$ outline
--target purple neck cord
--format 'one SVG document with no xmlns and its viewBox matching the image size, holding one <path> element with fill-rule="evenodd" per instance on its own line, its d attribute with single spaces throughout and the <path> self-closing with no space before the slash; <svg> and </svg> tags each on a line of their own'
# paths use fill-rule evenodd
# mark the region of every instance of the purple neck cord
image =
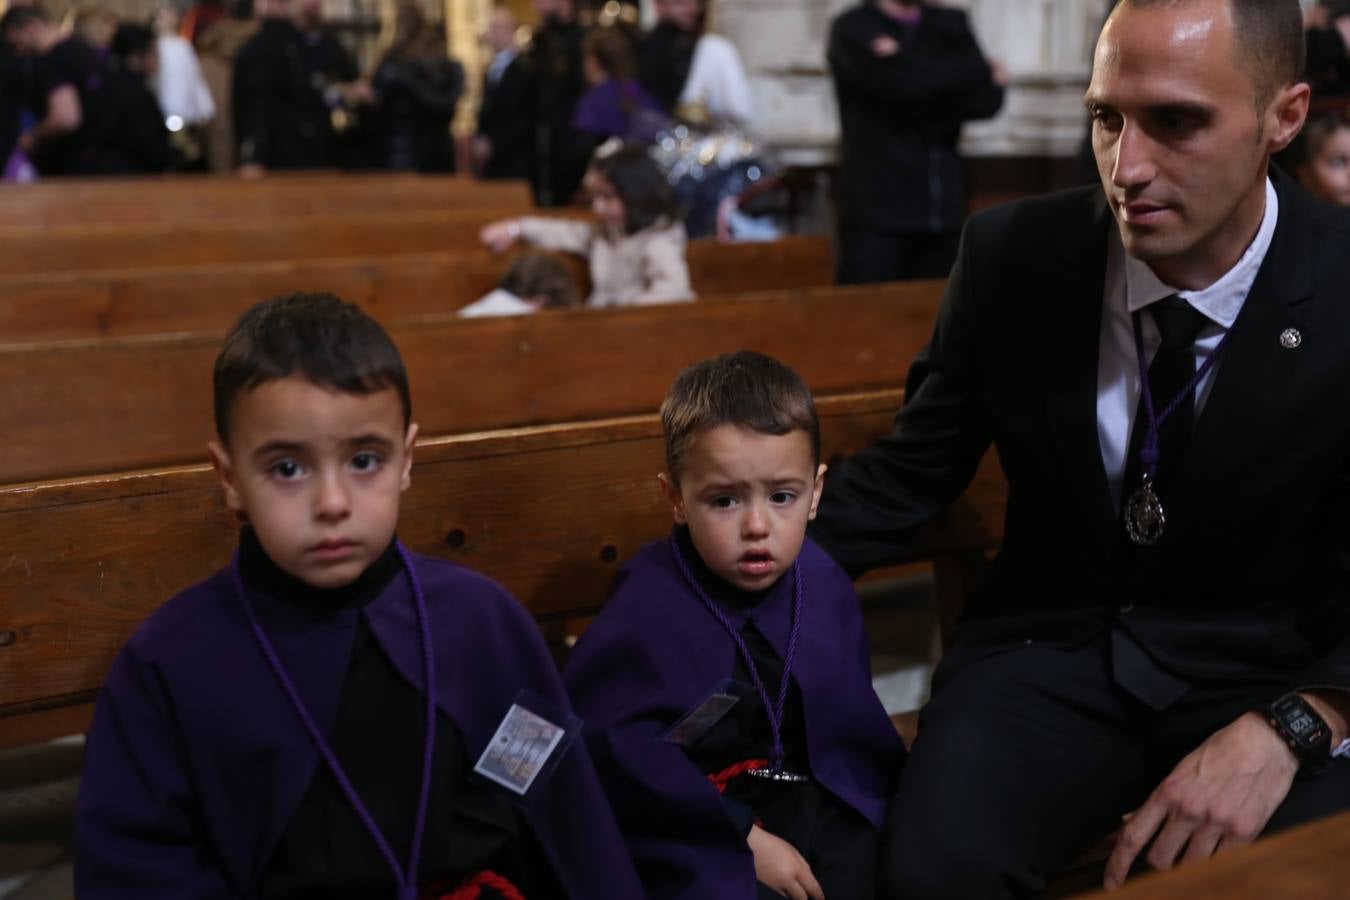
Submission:
<svg viewBox="0 0 1350 900">
<path fill-rule="evenodd" d="M 706 593 L 687 565 L 676 539 L 673 535 L 669 541 L 673 555 L 679 569 L 695 593 L 732 638 L 744 662 L 769 719 L 772 737 L 771 764 L 772 772 L 782 772 L 784 757 L 781 728 L 800 628 L 803 593 L 799 559 L 793 563 L 794 599 L 791 625 L 777 701 L 771 705 L 768 694 L 751 655 L 742 637 L 725 613 Z"/>
<path fill-rule="evenodd" d="M 1141 379 L 1141 391 L 1147 418 L 1147 428 L 1144 441 L 1140 450 L 1140 460 L 1144 477 L 1151 482 L 1156 476 L 1160 458 L 1159 441 L 1159 430 L 1162 424 L 1180 405 L 1185 397 L 1193 393 L 1198 385 L 1214 366 L 1233 333 L 1230 327 L 1214 350 L 1198 369 L 1185 388 L 1170 401 L 1160 414 L 1156 414 L 1149 381 L 1148 366 L 1144 349 L 1140 321 L 1140 311 L 1136 310 L 1132 315 L 1133 330 Z"/>
<path fill-rule="evenodd" d="M 232 571 L 235 587 L 261 649 L 315 745 L 344 794 L 373 840 L 395 877 L 399 900 L 416 900 L 418 893 L 417 874 L 429 796 L 435 736 L 435 696 L 434 665 L 427 612 L 420 582 L 406 549 L 398 542 L 396 548 L 412 588 L 414 605 L 418 618 L 426 687 L 426 731 L 422 771 L 411 849 L 406 873 L 402 870 L 394 853 L 302 701 L 298 691 L 257 618 L 244 586 L 241 572 L 239 551 L 234 552 Z"/>
</svg>

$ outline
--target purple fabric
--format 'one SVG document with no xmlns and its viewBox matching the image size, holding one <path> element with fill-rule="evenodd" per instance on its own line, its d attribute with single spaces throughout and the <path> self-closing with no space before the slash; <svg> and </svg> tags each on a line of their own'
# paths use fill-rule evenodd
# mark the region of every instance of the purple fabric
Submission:
<svg viewBox="0 0 1350 900">
<path fill-rule="evenodd" d="M 79 897 L 140 899 L 253 897 L 258 878 L 320 764 L 317 752 L 254 640 L 226 569 L 169 601 L 144 623 L 118 657 L 101 693 L 89 738 L 76 818 L 76 892 Z M 537 629 L 523 609 L 497 584 L 455 564 L 413 556 L 425 590 L 437 664 L 438 706 L 460 729 L 469 758 L 476 759 L 520 690 L 527 689 L 560 708 L 568 705 L 559 678 Z M 641 897 L 640 889 L 584 747 L 577 741 L 525 810 L 525 816 L 569 895 L 577 897 Z M 254 608 L 314 720 L 325 733 L 332 729 L 359 612 L 351 609 L 324 616 L 253 593 Z M 416 619 L 405 577 L 398 577 L 366 608 L 372 631 L 401 674 L 419 688 L 424 682 Z"/>
<path fill-rule="evenodd" d="M 628 141 L 649 142 L 665 121 L 665 110 L 633 79 L 622 82 L 610 80 L 590 88 L 579 100 L 572 121 L 573 128 L 592 133 L 603 138 L 618 137 Z"/>
<path fill-rule="evenodd" d="M 706 611 L 681 574 L 666 540 L 645 546 L 623 570 L 615 593 L 579 642 L 563 676 L 575 708 L 585 721 L 586 739 L 648 893 L 652 898 L 754 898 L 756 890 L 752 856 L 715 788 L 679 747 L 661 739 L 673 724 L 715 690 L 733 672 L 737 650 L 721 624 Z M 859 603 L 847 576 L 809 539 L 800 554 L 804 602 L 793 677 L 801 690 L 811 774 L 821 785 L 880 829 L 904 755 L 903 745 L 871 687 L 868 652 Z M 750 611 L 726 610 L 738 631 L 750 618 L 781 656 L 785 653 L 791 620 L 792 580 L 786 577 Z"/>
</svg>

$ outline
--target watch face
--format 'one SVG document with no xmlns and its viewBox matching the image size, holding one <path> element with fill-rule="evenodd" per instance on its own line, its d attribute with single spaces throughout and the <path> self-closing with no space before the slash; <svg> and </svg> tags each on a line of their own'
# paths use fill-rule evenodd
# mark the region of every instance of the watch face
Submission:
<svg viewBox="0 0 1350 900">
<path fill-rule="evenodd" d="M 1293 734 L 1298 737 L 1302 737 L 1316 730 L 1317 724 L 1312 718 L 1302 711 L 1300 711 L 1286 720 L 1286 725 Z"/>
</svg>

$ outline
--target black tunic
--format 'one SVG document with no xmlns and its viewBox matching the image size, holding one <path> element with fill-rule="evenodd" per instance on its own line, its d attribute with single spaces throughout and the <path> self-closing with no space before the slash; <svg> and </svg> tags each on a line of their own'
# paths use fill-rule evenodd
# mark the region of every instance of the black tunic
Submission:
<svg viewBox="0 0 1350 900">
<path fill-rule="evenodd" d="M 406 865 L 421 778 L 426 699 L 397 672 L 363 620 L 358 630 L 333 731 L 327 737 L 334 753 L 402 866 Z M 548 864 L 522 817 L 508 799 L 469 774 L 474 760 L 467 759 L 457 728 L 443 713 L 438 713 L 432 778 L 419 867 L 419 884 L 451 890 L 465 878 L 487 869 L 505 877 L 531 899 L 562 896 Z M 336 900 L 393 896 L 396 884 L 385 860 L 326 765 L 320 766 L 259 879 L 262 898 L 322 898 Z M 241 563 L 247 583 L 266 592 L 287 597 L 317 610 L 362 607 L 374 599 L 393 578 L 402 577 L 401 563 L 393 545 L 352 585 L 328 592 L 310 588 L 282 571 L 267 558 L 250 531 L 241 545 Z"/>
<path fill-rule="evenodd" d="M 767 831 L 791 843 L 808 861 L 827 896 L 863 900 L 874 896 L 879 835 L 864 818 L 815 782 L 778 782 L 742 774 L 728 781 L 722 796 L 734 821 L 746 835 L 757 822 Z M 742 654 L 738 653 L 731 677 L 741 698 L 729 713 L 685 750 L 692 761 L 709 776 L 746 760 L 770 758 L 773 731 Z M 729 610 L 755 607 L 773 588 L 755 592 L 740 591 L 716 576 L 700 558 L 685 527 L 676 532 L 681 551 L 694 576 L 713 602 Z M 811 773 L 801 693 L 795 681 L 790 681 L 781 726 L 785 771 L 803 774 Z M 749 620 L 740 632 L 771 702 L 776 704 L 784 665 L 771 643 Z M 760 896 L 774 896 L 762 886 Z"/>
</svg>

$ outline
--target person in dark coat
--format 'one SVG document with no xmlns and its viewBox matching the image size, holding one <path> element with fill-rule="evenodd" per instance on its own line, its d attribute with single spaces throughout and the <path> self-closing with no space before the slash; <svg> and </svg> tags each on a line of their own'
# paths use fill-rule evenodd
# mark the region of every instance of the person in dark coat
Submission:
<svg viewBox="0 0 1350 900">
<path fill-rule="evenodd" d="M 21 128 L 21 118 L 24 114 L 29 97 L 32 63 L 30 59 L 20 55 L 14 45 L 4 38 L 3 31 L 0 31 L 0 167 L 4 167 L 15 147 Z M 11 3 L 9 8 L 18 8 L 23 5 Z"/>
<path fill-rule="evenodd" d="M 587 134 L 576 132 L 571 125 L 578 100 L 586 87 L 581 56 L 585 30 L 576 20 L 574 0 L 534 0 L 540 19 L 527 53 L 538 82 L 535 125 L 534 185 L 536 201 L 540 206 L 562 206 L 572 203 L 589 164 L 593 141 Z"/>
<path fill-rule="evenodd" d="M 148 80 L 154 76 L 158 66 L 155 35 L 147 28 L 129 23 L 118 26 L 100 74 L 98 87 L 92 92 L 88 118 L 93 171 L 100 174 L 138 174 L 164 172 L 172 167 L 176 160 L 163 113 Z"/>
<path fill-rule="evenodd" d="M 493 55 L 485 74 L 482 99 L 477 121 L 477 132 L 473 144 L 476 164 L 481 177 L 490 179 L 529 178 L 533 164 L 535 109 L 537 84 L 534 71 L 528 60 L 520 54 L 515 38 L 518 23 L 509 8 L 498 6 L 493 11 L 484 38 Z"/>
<path fill-rule="evenodd" d="M 763 354 L 739 352 L 704 361 L 681 373 L 662 406 L 668 466 L 659 483 L 677 522 L 671 538 L 644 546 L 625 567 L 602 613 L 581 637 L 564 673 L 565 683 L 649 897 L 742 900 L 782 896 L 866 900 L 874 895 L 878 845 L 888 794 L 904 760 L 904 747 L 873 689 L 860 605 L 849 578 L 804 534 L 823 487 L 818 424 L 809 391 L 794 372 Z"/>
<path fill-rule="evenodd" d="M 839 186 L 838 280 L 843 284 L 946 276 L 955 258 L 958 234 L 966 213 L 962 166 L 957 147 L 962 122 L 995 115 L 1003 101 L 1002 76 L 985 60 L 969 28 L 965 12 L 913 0 L 866 0 L 835 18 L 829 35 L 828 58 L 839 102 L 842 134 Z"/>
<path fill-rule="evenodd" d="M 667 111 L 675 110 L 689 75 L 695 48 L 698 42 L 703 18 L 703 5 L 701 0 L 655 0 L 657 23 L 641 40 L 637 49 L 637 78 L 648 93 Z"/>
<path fill-rule="evenodd" d="M 99 62 L 95 51 L 76 37 L 68 37 L 41 11 L 33 7 L 17 6 L 8 10 L 0 21 L 0 38 L 12 46 L 18 56 L 32 60 L 28 100 L 34 123 L 19 133 L 14 145 L 29 157 L 39 173 L 44 176 L 86 173 L 91 169 L 86 124 L 90 93 L 98 84 Z"/>
<path fill-rule="evenodd" d="M 139 627 L 116 660 L 100 693 L 88 741 L 76 812 L 75 889 L 80 897 L 135 900 L 418 897 L 542 898 L 641 897 L 640 887 L 582 741 L 551 656 L 529 614 L 501 586 L 461 566 L 409 552 L 395 537 L 401 492 L 409 486 L 414 438 L 406 373 L 398 351 L 377 322 L 331 295 L 298 295 L 263 302 L 245 314 L 228 335 L 214 370 L 218 442 L 210 446 L 228 507 L 248 522 L 229 566 L 171 599 Z"/>
<path fill-rule="evenodd" d="M 269 169 L 298 169 L 336 167 L 344 158 L 334 123 L 335 113 L 346 114 L 370 97 L 369 85 L 359 79 L 355 62 L 331 34 L 322 29 L 314 0 L 266 0 L 262 25 L 237 54 L 233 84 L 234 113 L 241 169 L 250 174 Z"/>
<path fill-rule="evenodd" d="M 447 56 L 443 40 L 429 24 L 417 3 L 412 0 L 403 0 L 396 5 L 393 37 L 371 80 L 377 99 L 375 120 L 371 125 L 375 147 L 375 163 L 378 167 L 395 170 L 427 172 L 454 172 L 456 168 L 455 150 L 450 127 L 464 89 L 464 72 L 461 65 Z"/>
</svg>

